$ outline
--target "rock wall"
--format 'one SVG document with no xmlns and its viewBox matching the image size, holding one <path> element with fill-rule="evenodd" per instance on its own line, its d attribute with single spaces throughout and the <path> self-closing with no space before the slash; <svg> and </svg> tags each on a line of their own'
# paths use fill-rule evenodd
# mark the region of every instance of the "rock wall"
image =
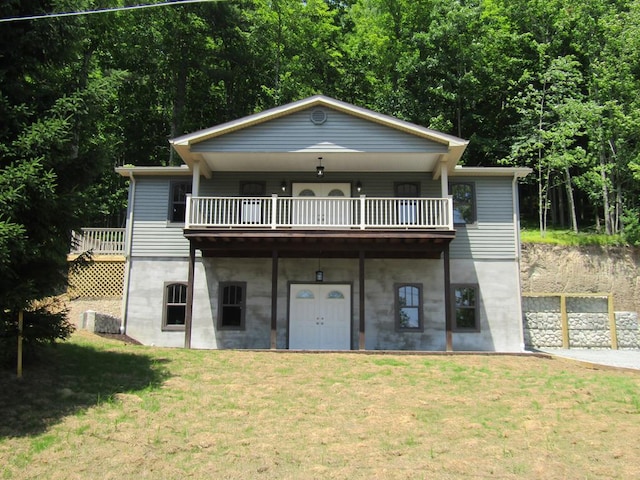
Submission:
<svg viewBox="0 0 640 480">
<path fill-rule="evenodd" d="M 571 247 L 537 244 L 522 244 L 521 271 L 522 293 L 614 293 L 614 311 L 623 311 L 640 312 L 640 249 L 621 247 Z"/>
<path fill-rule="evenodd" d="M 615 348 L 622 349 L 640 349 L 640 331 L 638 327 L 638 314 L 634 312 L 612 312 L 615 325 L 612 326 L 609 317 L 609 306 L 608 297 L 593 297 L 565 296 L 566 311 L 562 309 L 560 295 L 536 296 L 524 296 L 522 300 L 523 310 L 523 327 L 525 348 L 580 348 L 603 349 Z M 564 346 L 563 338 L 568 342 Z"/>
</svg>

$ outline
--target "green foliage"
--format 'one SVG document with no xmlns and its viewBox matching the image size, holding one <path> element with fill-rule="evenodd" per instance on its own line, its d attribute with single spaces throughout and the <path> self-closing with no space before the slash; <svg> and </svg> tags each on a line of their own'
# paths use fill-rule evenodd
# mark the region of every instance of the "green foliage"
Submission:
<svg viewBox="0 0 640 480">
<path fill-rule="evenodd" d="M 74 19 L 53 19 L 40 22 L 3 24 L 0 34 L 0 115 L 4 119 L 0 132 L 0 284 L 0 329 L 6 343 L 14 335 L 18 310 L 25 310 L 25 343 L 30 352 L 42 345 L 67 338 L 71 330 L 63 311 L 34 306 L 38 300 L 63 292 L 66 288 L 68 251 L 71 231 L 86 224 L 94 200 L 85 194 L 97 178 L 112 169 L 119 134 L 114 109 L 118 89 L 126 75 L 117 69 L 102 70 L 96 59 L 97 39 L 88 18 L 79 17 Z M 0 16 L 8 16 L 32 13 L 34 9 L 51 10 L 50 2 L 13 2 L 0 6 Z M 92 6 L 90 1 L 82 5 L 56 5 L 65 10 Z"/>
<path fill-rule="evenodd" d="M 622 246 L 626 244 L 626 238 L 622 235 L 613 235 L 599 234 L 591 232 L 581 232 L 577 233 L 570 230 L 548 229 L 542 234 L 538 228 L 521 228 L 521 243 L 534 243 L 549 244 L 567 246 L 585 246 L 589 245 L 606 246 Z"/>
<path fill-rule="evenodd" d="M 622 221 L 624 222 L 623 233 L 625 239 L 627 243 L 636 247 L 640 247 L 640 210 L 628 210 L 622 217 Z"/>
<path fill-rule="evenodd" d="M 23 322 L 23 354 L 26 362 L 36 358 L 41 347 L 53 344 L 54 342 L 68 339 L 75 328 L 67 319 L 67 311 L 59 299 L 51 298 L 35 303 L 24 311 Z M 0 365 L 9 366 L 15 366 L 18 339 L 18 313 L 14 311 L 0 311 Z"/>
</svg>

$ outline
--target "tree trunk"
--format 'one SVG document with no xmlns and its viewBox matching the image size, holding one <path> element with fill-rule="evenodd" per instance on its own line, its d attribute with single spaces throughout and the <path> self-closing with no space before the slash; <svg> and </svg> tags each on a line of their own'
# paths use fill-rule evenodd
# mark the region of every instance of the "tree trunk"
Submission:
<svg viewBox="0 0 640 480">
<path fill-rule="evenodd" d="M 548 166 L 545 175 L 545 187 L 543 188 L 542 199 L 542 211 L 543 209 L 541 228 L 541 236 L 544 237 L 547 229 L 547 221 L 549 206 L 549 191 L 550 173 L 550 169 Z"/>
<path fill-rule="evenodd" d="M 568 206 L 568 211 L 570 216 L 572 229 L 575 233 L 579 233 L 578 232 L 577 220 L 576 215 L 574 197 L 570 172 L 568 167 L 565 167 L 565 182 L 567 198 Z"/>
<path fill-rule="evenodd" d="M 609 201 L 609 194 L 607 182 L 607 177 L 605 167 L 605 161 L 604 154 L 605 153 L 601 152 L 600 157 L 600 171 L 602 183 L 602 194 L 604 211 L 605 231 L 606 235 L 611 235 L 611 215 Z"/>
<path fill-rule="evenodd" d="M 546 222 L 547 214 L 546 210 L 547 206 L 547 202 L 545 190 L 543 187 L 542 168 L 543 149 L 542 144 L 543 116 L 546 97 L 546 79 L 543 83 L 542 94 L 540 101 L 538 132 L 538 197 L 539 203 L 539 224 L 541 236 L 544 237 L 546 230 Z M 548 188 L 548 171 L 547 173 L 547 190 Z"/>
</svg>

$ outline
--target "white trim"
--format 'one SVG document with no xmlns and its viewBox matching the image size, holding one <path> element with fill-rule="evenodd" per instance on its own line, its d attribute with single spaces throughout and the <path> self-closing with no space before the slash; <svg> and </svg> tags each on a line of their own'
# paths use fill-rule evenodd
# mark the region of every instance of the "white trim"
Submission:
<svg viewBox="0 0 640 480">
<path fill-rule="evenodd" d="M 200 180 L 200 166 L 202 162 L 199 160 L 193 161 L 192 186 L 192 196 L 199 196 Z"/>
<path fill-rule="evenodd" d="M 515 258 L 517 274 L 516 279 L 517 290 L 520 294 L 517 299 L 519 318 L 522 318 L 522 291 L 521 274 L 520 270 L 521 266 L 521 246 L 520 229 L 519 208 L 518 185 L 518 175 L 514 173 L 512 184 L 513 219 L 515 242 Z M 519 322 L 520 336 L 522 340 L 520 346 L 520 350 L 524 352 L 525 350 L 524 335 L 524 327 L 523 322 Z"/>
<path fill-rule="evenodd" d="M 179 166 L 125 166 L 116 168 L 114 171 L 122 176 L 128 177 L 132 174 L 141 175 L 163 176 L 192 175 L 191 170 L 188 165 L 183 165 Z"/>
<path fill-rule="evenodd" d="M 136 180 L 133 171 L 129 171 L 130 184 L 128 193 L 127 214 L 127 223 L 125 237 L 125 267 L 122 306 L 122 318 L 120 330 L 122 334 L 126 334 L 128 311 L 129 290 L 131 281 L 131 266 L 132 240 L 134 216 L 134 209 L 136 185 Z"/>
<path fill-rule="evenodd" d="M 532 169 L 527 167 L 468 167 L 457 165 L 453 170 L 449 172 L 452 176 L 515 176 L 522 179 L 532 172 Z"/>
</svg>

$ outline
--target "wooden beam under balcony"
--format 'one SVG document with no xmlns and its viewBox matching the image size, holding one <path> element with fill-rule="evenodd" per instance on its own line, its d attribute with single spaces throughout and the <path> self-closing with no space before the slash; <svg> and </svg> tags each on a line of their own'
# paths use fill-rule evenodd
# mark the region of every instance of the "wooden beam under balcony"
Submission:
<svg viewBox="0 0 640 480">
<path fill-rule="evenodd" d="M 455 237 L 455 230 L 430 230 L 426 231 L 406 230 L 278 230 L 202 229 L 185 229 L 184 234 L 205 257 L 242 257 L 251 258 L 258 257 L 267 258 L 272 256 L 274 250 L 279 252 L 279 257 L 284 258 L 322 257 L 329 258 L 358 258 L 362 250 L 368 258 L 440 258 L 445 248 Z"/>
</svg>

